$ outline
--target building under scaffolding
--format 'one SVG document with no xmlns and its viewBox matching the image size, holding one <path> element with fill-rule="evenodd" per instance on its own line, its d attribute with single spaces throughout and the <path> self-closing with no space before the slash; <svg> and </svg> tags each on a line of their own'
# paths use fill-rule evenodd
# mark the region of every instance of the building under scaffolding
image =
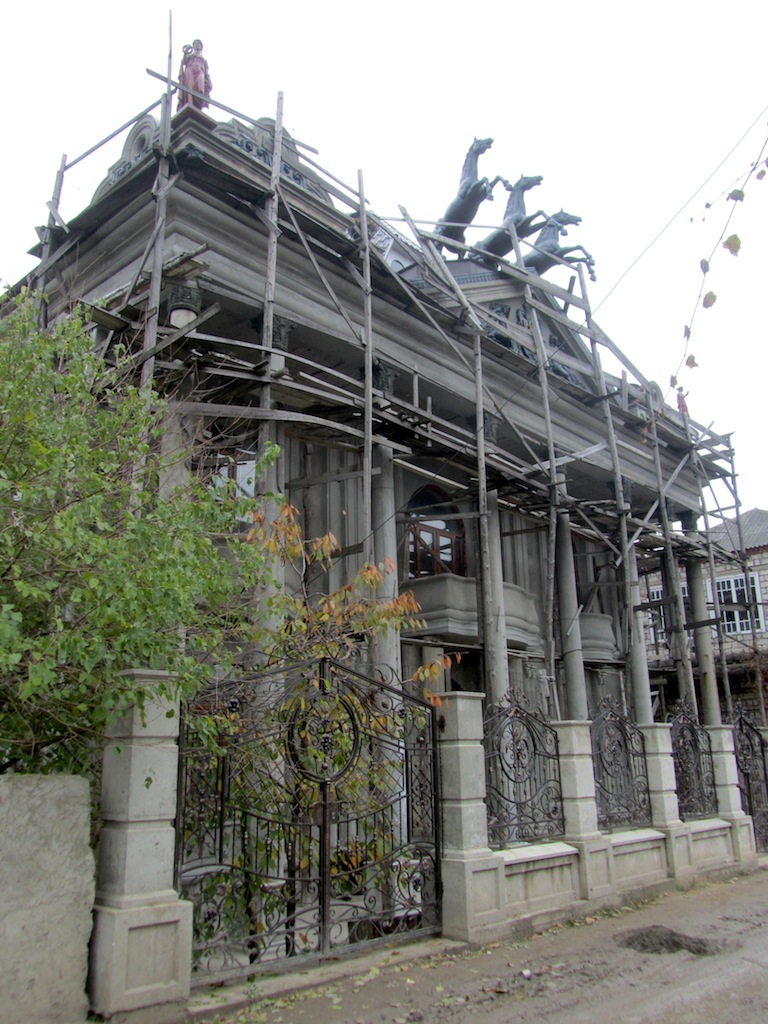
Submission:
<svg viewBox="0 0 768 1024">
<path fill-rule="evenodd" d="M 334 533 L 342 548 L 328 576 L 304 584 L 337 589 L 367 563 L 394 562 L 384 597 L 412 589 L 422 609 L 418 629 L 374 638 L 355 665 L 281 666 L 213 684 L 239 727 L 214 754 L 182 729 L 179 776 L 165 780 L 176 828 L 175 876 L 171 883 L 172 813 L 146 805 L 143 770 L 135 820 L 122 811 L 102 827 L 93 955 L 97 982 L 91 1008 L 103 1015 L 182 997 L 191 946 L 195 969 L 221 980 L 408 934 L 437 932 L 475 942 L 507 934 L 523 920 L 543 923 L 641 891 L 754 862 L 755 844 L 768 848 L 768 779 L 760 730 L 742 719 L 723 727 L 721 706 L 732 711 L 718 589 L 707 599 L 706 582 L 732 553 L 712 542 L 712 527 L 738 510 L 732 443 L 665 405 L 663 395 L 592 319 L 582 262 L 566 262 L 566 286 L 540 275 L 564 260 L 529 258 L 513 227 L 498 249 L 465 246 L 461 229 L 445 239 L 402 213 L 412 239 L 371 212 L 361 174 L 353 187 L 324 170 L 282 129 L 282 96 L 274 119 L 256 120 L 210 101 L 232 119 L 218 122 L 190 103 L 172 118 L 170 74 L 157 121 L 149 108 L 127 125 L 123 151 L 84 211 L 65 224 L 58 207 L 68 162 L 62 161 L 32 283 L 44 291 L 43 322 L 84 303 L 99 351 L 127 351 L 143 388 L 151 384 L 167 399 L 161 449 L 172 466 L 165 486 L 228 475 L 247 493 L 283 493 L 299 511 L 305 537 Z M 124 993 L 114 928 L 141 933 L 152 978 L 158 942 L 169 943 L 168 921 L 178 923 L 169 995 Z M 669 655 L 663 694 L 651 686 L 646 645 L 648 615 L 661 609 Z M 408 685 L 419 665 L 446 664 L 441 714 Z M 266 480 L 253 480 L 258 453 L 270 442 L 281 451 Z M 676 696 L 685 699 L 672 724 L 652 724 Z M 148 851 L 147 822 L 151 815 L 165 858 Z M 622 368 L 617 376 L 602 368 L 606 351 Z M 643 577 L 661 581 L 659 593 L 642 590 Z M 151 754 L 141 724 L 135 743 Z M 111 759 L 113 777 L 127 763 Z"/>
<path fill-rule="evenodd" d="M 307 536 L 332 531 L 344 545 L 330 582 L 338 585 L 365 562 L 393 560 L 400 574 L 393 586 L 415 590 L 425 628 L 369 650 L 369 668 L 398 681 L 438 655 L 460 649 L 463 658 L 448 670 L 447 688 L 479 690 L 498 700 L 512 687 L 557 718 L 586 719 L 603 696 L 612 696 L 641 723 L 653 718 L 644 633 L 649 604 L 640 600 L 640 578 L 661 571 L 666 584 L 662 598 L 678 696 L 686 696 L 710 724 L 720 722 L 720 695 L 730 701 L 725 658 L 715 671 L 710 628 L 720 617 L 703 603 L 695 614 L 698 678 L 694 684 L 678 568 L 685 564 L 697 593 L 714 567 L 715 551 L 706 539 L 709 525 L 738 509 L 731 442 L 665 405 L 660 392 L 592 319 L 582 263 L 564 288 L 526 268 L 521 244 L 512 230 L 510 258 L 472 259 L 478 252 L 456 241 L 449 259 L 403 209 L 415 242 L 372 213 L 361 180 L 349 187 L 324 170 L 282 128 L 282 97 L 276 118 L 215 120 L 190 104 L 171 118 L 169 81 L 158 121 L 146 111 L 128 126 L 123 152 L 83 212 L 66 224 L 57 211 L 67 162 L 62 163 L 33 281 L 47 293 L 45 316 L 55 318 L 82 301 L 91 309 L 95 335 L 105 350 L 118 341 L 133 354 L 137 375 L 170 397 L 169 446 L 204 441 L 204 455 L 185 471 L 213 475 L 226 466 L 242 480 L 263 442 L 276 441 L 282 451 L 268 485 L 284 493 L 301 512 Z M 620 378 L 604 371 L 600 357 L 607 351 L 624 366 Z M 726 508 L 707 500 L 713 481 L 725 485 Z"/>
</svg>

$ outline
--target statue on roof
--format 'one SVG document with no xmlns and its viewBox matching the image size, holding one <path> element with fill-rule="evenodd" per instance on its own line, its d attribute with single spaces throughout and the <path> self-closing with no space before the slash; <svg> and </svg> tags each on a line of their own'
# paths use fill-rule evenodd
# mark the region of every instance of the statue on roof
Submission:
<svg viewBox="0 0 768 1024">
<path fill-rule="evenodd" d="M 462 170 L 458 193 L 447 209 L 441 221 L 436 225 L 435 233 L 462 243 L 465 239 L 465 228 L 469 226 L 476 215 L 483 200 L 493 198 L 492 193 L 493 188 L 501 179 L 497 176 L 491 183 L 487 177 L 478 178 L 478 157 L 491 147 L 494 139 L 474 139 L 467 153 Z M 451 249 L 461 256 L 464 254 L 461 250 Z"/>
<path fill-rule="evenodd" d="M 510 228 L 514 227 L 517 237 L 524 238 L 541 229 L 548 218 L 542 209 L 533 214 L 527 214 L 525 206 L 525 192 L 541 184 L 543 180 L 542 176 L 521 176 L 516 183 L 512 184 L 504 178 L 499 179 L 509 194 L 502 225 L 475 245 L 492 256 L 505 257 L 513 248 L 512 234 Z M 473 254 L 471 258 L 493 266 L 497 261 Z"/>
<path fill-rule="evenodd" d="M 183 45 L 183 55 L 179 72 L 179 82 L 181 87 L 179 91 L 177 110 L 189 105 L 201 110 L 209 105 L 206 99 L 191 95 L 185 88 L 191 89 L 205 97 L 210 96 L 212 85 L 207 61 L 202 55 L 203 44 L 199 39 L 195 39 L 192 45 Z"/>
<path fill-rule="evenodd" d="M 581 217 L 561 211 L 549 216 L 544 226 L 540 231 L 533 245 L 531 253 L 524 258 L 524 266 L 540 276 L 561 262 L 569 264 L 583 263 L 587 269 L 591 280 L 595 282 L 594 259 L 581 245 L 571 246 L 561 246 L 559 239 L 561 235 L 567 235 L 567 226 L 581 224 Z M 579 256 L 572 254 L 581 252 Z"/>
</svg>

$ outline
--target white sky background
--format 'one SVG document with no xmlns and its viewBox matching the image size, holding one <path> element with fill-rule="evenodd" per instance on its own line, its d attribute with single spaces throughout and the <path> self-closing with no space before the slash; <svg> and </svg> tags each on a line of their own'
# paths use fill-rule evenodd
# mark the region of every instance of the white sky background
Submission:
<svg viewBox="0 0 768 1024">
<path fill-rule="evenodd" d="M 567 210 L 584 218 L 564 242 L 584 245 L 596 259 L 597 282 L 588 288 L 596 320 L 625 354 L 666 392 L 673 372 L 689 392 L 690 416 L 722 433 L 734 433 L 742 508 L 768 507 L 765 450 L 768 401 L 768 319 L 765 315 L 768 226 L 768 180 L 751 180 L 728 228 L 743 240 L 737 258 L 716 245 L 734 203 L 724 197 L 740 186 L 768 136 L 767 7 L 756 0 L 734 5 L 706 0 L 544 2 L 487 4 L 426 0 L 369 5 L 349 0 L 267 4 L 180 2 L 173 9 L 173 75 L 177 73 L 183 44 L 201 37 L 213 80 L 213 98 L 253 117 L 274 116 L 278 89 L 283 91 L 286 130 L 319 150 L 318 163 L 352 186 L 362 168 L 367 198 L 377 214 L 396 216 L 401 203 L 415 219 L 438 219 L 455 194 L 465 153 L 474 136 L 495 138 L 493 148 L 479 159 L 481 175 L 544 175 L 543 185 L 528 193 L 528 209 Z M 43 222 L 62 153 L 73 159 L 161 96 L 162 84 L 145 73 L 146 67 L 165 73 L 168 50 L 168 6 L 137 0 L 126 6 L 75 0 L 44 3 L 16 5 L 4 17 L 4 84 L 11 115 L 6 120 L 0 278 L 13 284 L 37 263 L 25 254 Z M 86 160 L 66 177 L 62 206 L 65 218 L 80 212 L 119 153 L 123 139 Z M 682 330 L 690 322 L 702 279 L 699 262 L 716 248 L 706 286 L 718 295 L 714 308 L 697 310 L 687 351 Z M 503 213 L 507 193 L 498 184 L 495 201 L 482 204 L 476 224 L 497 225 Z M 615 284 L 681 208 L 682 212 L 613 291 Z M 695 356 L 699 368 L 677 370 L 688 353 Z M 467 235 L 471 243 L 488 232 L 482 229 Z M 230 117 L 212 108 L 207 112 L 224 121 Z"/>
</svg>

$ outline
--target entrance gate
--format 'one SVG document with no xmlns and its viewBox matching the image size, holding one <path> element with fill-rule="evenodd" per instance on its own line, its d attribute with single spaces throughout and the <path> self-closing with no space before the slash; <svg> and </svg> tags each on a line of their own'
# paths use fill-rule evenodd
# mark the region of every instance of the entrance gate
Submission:
<svg viewBox="0 0 768 1024">
<path fill-rule="evenodd" d="M 215 685 L 187 709 L 182 730 L 176 864 L 177 888 L 194 906 L 194 963 L 197 979 L 206 982 L 295 966 L 297 961 L 360 950 L 360 944 L 381 941 L 401 932 L 421 936 L 438 931 L 440 923 L 435 713 L 429 704 L 327 659 Z M 229 727 L 217 733 L 222 714 Z"/>
<path fill-rule="evenodd" d="M 743 810 L 752 817 L 757 851 L 768 851 L 768 773 L 766 765 L 764 740 L 759 730 L 749 719 L 743 710 L 740 710 L 734 719 L 734 736 L 739 785 Z"/>
</svg>

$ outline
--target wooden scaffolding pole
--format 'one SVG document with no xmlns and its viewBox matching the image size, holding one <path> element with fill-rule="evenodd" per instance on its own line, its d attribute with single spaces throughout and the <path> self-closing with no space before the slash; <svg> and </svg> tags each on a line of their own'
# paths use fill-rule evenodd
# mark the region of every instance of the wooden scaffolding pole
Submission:
<svg viewBox="0 0 768 1024">
<path fill-rule="evenodd" d="M 490 561 L 489 517 L 485 441 L 485 421 L 482 353 L 482 336 L 478 331 L 474 336 L 475 406 L 476 413 L 475 417 L 478 487 L 478 519 L 481 607 L 482 640 L 484 651 L 484 667 L 486 695 L 489 702 L 497 703 L 503 698 L 503 687 L 498 673 L 497 659 Z"/>
<path fill-rule="evenodd" d="M 556 696 L 555 644 L 554 617 L 556 558 L 558 517 L 560 502 L 556 457 L 549 396 L 549 385 L 546 366 L 548 360 L 537 312 L 530 303 L 532 293 L 530 284 L 525 284 L 525 300 L 531 310 L 531 319 L 537 355 L 537 371 L 542 394 L 549 467 L 550 493 L 547 562 L 545 601 L 545 664 L 552 691 Z"/>
<path fill-rule="evenodd" d="M 682 415 L 686 432 L 692 445 L 694 473 L 698 487 L 700 510 L 704 523 L 704 528 L 713 612 L 713 616 L 718 644 L 718 657 L 726 706 L 727 720 L 733 722 L 733 705 L 728 668 L 725 641 L 719 596 L 716 583 L 716 570 L 712 540 L 710 530 L 710 518 L 704 491 L 704 482 L 707 478 L 706 473 L 690 422 L 687 410 L 683 404 Z"/>
<path fill-rule="evenodd" d="M 264 408 L 271 408 L 271 383 L 269 378 L 272 369 L 271 356 L 273 345 L 274 309 L 277 267 L 277 251 L 279 232 L 278 224 L 279 190 L 282 156 L 283 93 L 278 91 L 270 180 L 270 189 L 265 206 L 265 220 L 268 225 L 267 258 L 264 291 L 264 302 L 261 343 L 267 353 L 268 361 L 268 379 L 262 386 L 261 403 Z"/>
<path fill-rule="evenodd" d="M 635 634 L 641 629 L 636 619 L 635 606 L 639 604 L 639 594 L 633 593 L 636 583 L 635 558 L 631 556 L 628 527 L 628 518 L 632 506 L 626 501 L 623 478 L 614 422 L 598 344 L 593 329 L 591 309 L 587 296 L 583 265 L 578 266 L 582 296 L 586 303 L 585 314 L 587 326 L 590 332 L 590 343 L 595 376 L 606 429 L 613 474 L 614 499 L 619 522 L 620 538 L 620 556 L 615 565 L 622 574 L 624 613 L 621 617 L 621 647 L 625 660 L 625 673 L 628 669 L 630 693 L 634 696 L 633 704 L 636 719 L 643 724 L 650 723 L 653 719 L 652 707 L 646 669 L 642 678 L 635 678 L 642 674 L 638 663 L 641 652 L 635 646 L 644 643 L 644 638 Z"/>
<path fill-rule="evenodd" d="M 358 185 L 361 246 L 361 255 L 363 267 L 363 309 L 364 313 L 363 342 L 365 348 L 364 415 L 363 486 L 363 513 L 362 540 L 365 563 L 373 564 L 375 560 L 373 538 L 372 505 L 373 370 L 372 296 L 370 251 L 363 177 L 362 170 L 358 170 Z"/>
<path fill-rule="evenodd" d="M 62 192 L 64 175 L 67 165 L 66 153 L 64 154 L 56 175 L 52 197 L 47 204 L 49 215 L 46 228 L 44 229 L 43 246 L 40 268 L 41 272 L 39 277 L 35 275 L 34 280 L 35 287 L 41 292 L 40 305 L 38 315 L 38 324 L 41 329 L 47 328 L 48 304 L 44 294 L 46 285 L 48 264 L 52 253 L 53 237 L 52 232 L 57 223 L 61 226 L 63 222 L 59 214 L 59 206 Z"/>
<path fill-rule="evenodd" d="M 153 247 L 147 308 L 146 312 L 143 350 L 145 354 L 154 352 L 157 343 L 165 243 L 165 228 L 167 208 L 168 183 L 170 179 L 170 164 L 172 47 L 171 28 L 169 19 L 169 47 L 167 65 L 166 90 L 161 100 L 159 154 L 157 174 L 153 191 L 156 198 L 154 233 L 155 242 Z M 149 355 L 141 365 L 141 388 L 145 393 L 145 402 L 150 402 L 155 360 L 154 355 Z"/>
<path fill-rule="evenodd" d="M 667 631 L 673 642 L 672 652 L 676 667 L 680 694 L 687 697 L 696 716 L 699 715 L 685 626 L 685 613 L 678 573 L 678 569 L 673 547 L 660 456 L 660 448 L 656 420 L 656 412 L 653 407 L 652 397 L 649 391 L 647 397 L 647 407 L 659 498 L 658 506 L 662 529 L 664 549 L 665 582 L 664 591 L 671 587 L 673 592 L 671 603 L 665 606 L 671 610 L 671 620 Z"/>
</svg>

